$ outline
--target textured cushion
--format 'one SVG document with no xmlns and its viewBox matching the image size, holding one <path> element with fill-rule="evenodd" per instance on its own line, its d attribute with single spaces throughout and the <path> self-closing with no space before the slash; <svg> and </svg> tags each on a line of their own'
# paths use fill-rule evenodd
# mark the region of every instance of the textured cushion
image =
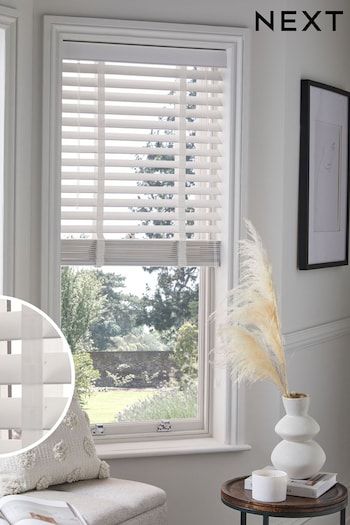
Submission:
<svg viewBox="0 0 350 525">
<path fill-rule="evenodd" d="M 46 499 L 63 500 L 72 504 L 82 513 L 89 525 L 166 525 L 166 494 L 162 489 L 146 484 L 138 482 L 109 478 L 111 479 L 83 481 L 77 483 L 61 485 L 38 493 L 34 492 L 33 496 Z"/>
<path fill-rule="evenodd" d="M 43 490 L 52 485 L 95 478 L 106 478 L 109 474 L 109 468 L 107 463 L 102 461 L 97 457 L 95 447 L 92 439 L 88 420 L 86 415 L 81 409 L 77 401 L 73 400 L 70 408 L 62 423 L 51 436 L 38 446 L 21 454 L 0 459 L 0 496 L 25 492 L 32 489 Z"/>
</svg>

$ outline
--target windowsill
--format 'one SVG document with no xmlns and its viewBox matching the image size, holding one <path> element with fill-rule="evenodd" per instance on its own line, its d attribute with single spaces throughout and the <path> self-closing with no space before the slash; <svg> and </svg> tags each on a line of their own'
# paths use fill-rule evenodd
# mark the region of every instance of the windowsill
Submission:
<svg viewBox="0 0 350 525">
<path fill-rule="evenodd" d="M 246 444 L 238 445 L 229 445 L 223 444 L 213 438 L 194 438 L 192 439 L 178 439 L 162 441 L 155 441 L 120 443 L 96 444 L 97 455 L 102 459 L 116 459 L 121 458 L 144 457 L 166 456 L 213 453 L 246 451 L 251 449 L 251 446 Z"/>
</svg>

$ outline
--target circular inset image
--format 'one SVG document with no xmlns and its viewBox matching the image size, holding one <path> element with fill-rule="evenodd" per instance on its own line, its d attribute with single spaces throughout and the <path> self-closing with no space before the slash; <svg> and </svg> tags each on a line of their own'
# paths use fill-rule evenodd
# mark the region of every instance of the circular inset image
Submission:
<svg viewBox="0 0 350 525">
<path fill-rule="evenodd" d="M 73 360 L 69 346 L 60 329 L 46 314 L 36 307 L 19 299 L 0 295 L 0 457 L 16 454 L 32 448 L 47 438 L 58 426 L 66 414 L 73 396 L 75 375 Z"/>
</svg>

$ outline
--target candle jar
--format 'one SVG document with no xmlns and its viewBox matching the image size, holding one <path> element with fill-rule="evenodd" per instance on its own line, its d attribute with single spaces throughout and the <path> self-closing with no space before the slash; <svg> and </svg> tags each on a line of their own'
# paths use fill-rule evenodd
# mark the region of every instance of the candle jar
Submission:
<svg viewBox="0 0 350 525">
<path fill-rule="evenodd" d="M 257 470 L 252 472 L 252 496 L 254 500 L 265 502 L 280 502 L 286 500 L 288 477 L 285 471 L 269 469 L 264 469 L 262 470 Z"/>
</svg>

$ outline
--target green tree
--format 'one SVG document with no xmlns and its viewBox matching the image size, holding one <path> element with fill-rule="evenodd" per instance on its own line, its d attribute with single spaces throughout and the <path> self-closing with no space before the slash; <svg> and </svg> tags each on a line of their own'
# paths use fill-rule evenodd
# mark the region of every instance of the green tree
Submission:
<svg viewBox="0 0 350 525">
<path fill-rule="evenodd" d="M 75 385 L 75 391 L 81 404 L 84 405 L 93 392 L 95 382 L 100 376 L 99 371 L 94 368 L 93 361 L 91 356 L 89 352 L 83 351 L 78 351 L 73 354 L 73 356 L 75 367 L 75 374 L 76 378 Z"/>
<path fill-rule="evenodd" d="M 73 353 L 77 351 L 90 350 L 92 345 L 90 335 L 90 325 L 100 317 L 103 308 L 104 302 L 101 285 L 94 271 L 88 270 L 76 270 L 70 267 L 63 267 L 61 274 L 61 327 L 64 334 Z"/>
<path fill-rule="evenodd" d="M 95 381 L 100 375 L 98 371 L 94 368 L 92 358 L 88 351 L 93 349 L 89 328 L 91 323 L 100 316 L 103 305 L 103 298 L 101 294 L 101 286 L 94 271 L 84 270 L 77 271 L 69 267 L 63 267 L 61 274 L 61 322 L 62 330 L 72 351 L 75 367 L 76 380 L 75 385 L 76 392 L 81 403 L 84 404 L 92 393 Z"/>
<path fill-rule="evenodd" d="M 198 322 L 198 269 L 195 267 L 162 267 L 160 268 L 145 268 L 145 271 L 152 272 L 157 271 L 157 284 L 154 292 L 152 294 L 149 288 L 142 298 L 144 307 L 142 313 L 139 317 L 139 323 L 154 327 L 157 331 L 163 331 L 175 328 L 179 328 L 185 321 L 193 321 L 196 325 Z"/>
<path fill-rule="evenodd" d="M 194 383 L 198 377 L 198 329 L 196 325 L 187 321 L 181 326 L 177 332 L 177 334 L 173 357 L 175 365 L 180 374 L 178 382 L 181 390 L 184 390 Z"/>
<path fill-rule="evenodd" d="M 101 286 L 101 291 L 104 301 L 99 317 L 91 323 L 90 328 L 91 338 L 95 348 L 98 350 L 103 351 L 113 347 L 113 339 L 117 336 L 122 337 L 128 334 L 138 324 L 137 320 L 139 315 L 140 299 L 132 294 L 125 293 L 125 277 L 111 272 L 103 272 L 100 270 L 95 270 L 95 275 Z"/>
</svg>

